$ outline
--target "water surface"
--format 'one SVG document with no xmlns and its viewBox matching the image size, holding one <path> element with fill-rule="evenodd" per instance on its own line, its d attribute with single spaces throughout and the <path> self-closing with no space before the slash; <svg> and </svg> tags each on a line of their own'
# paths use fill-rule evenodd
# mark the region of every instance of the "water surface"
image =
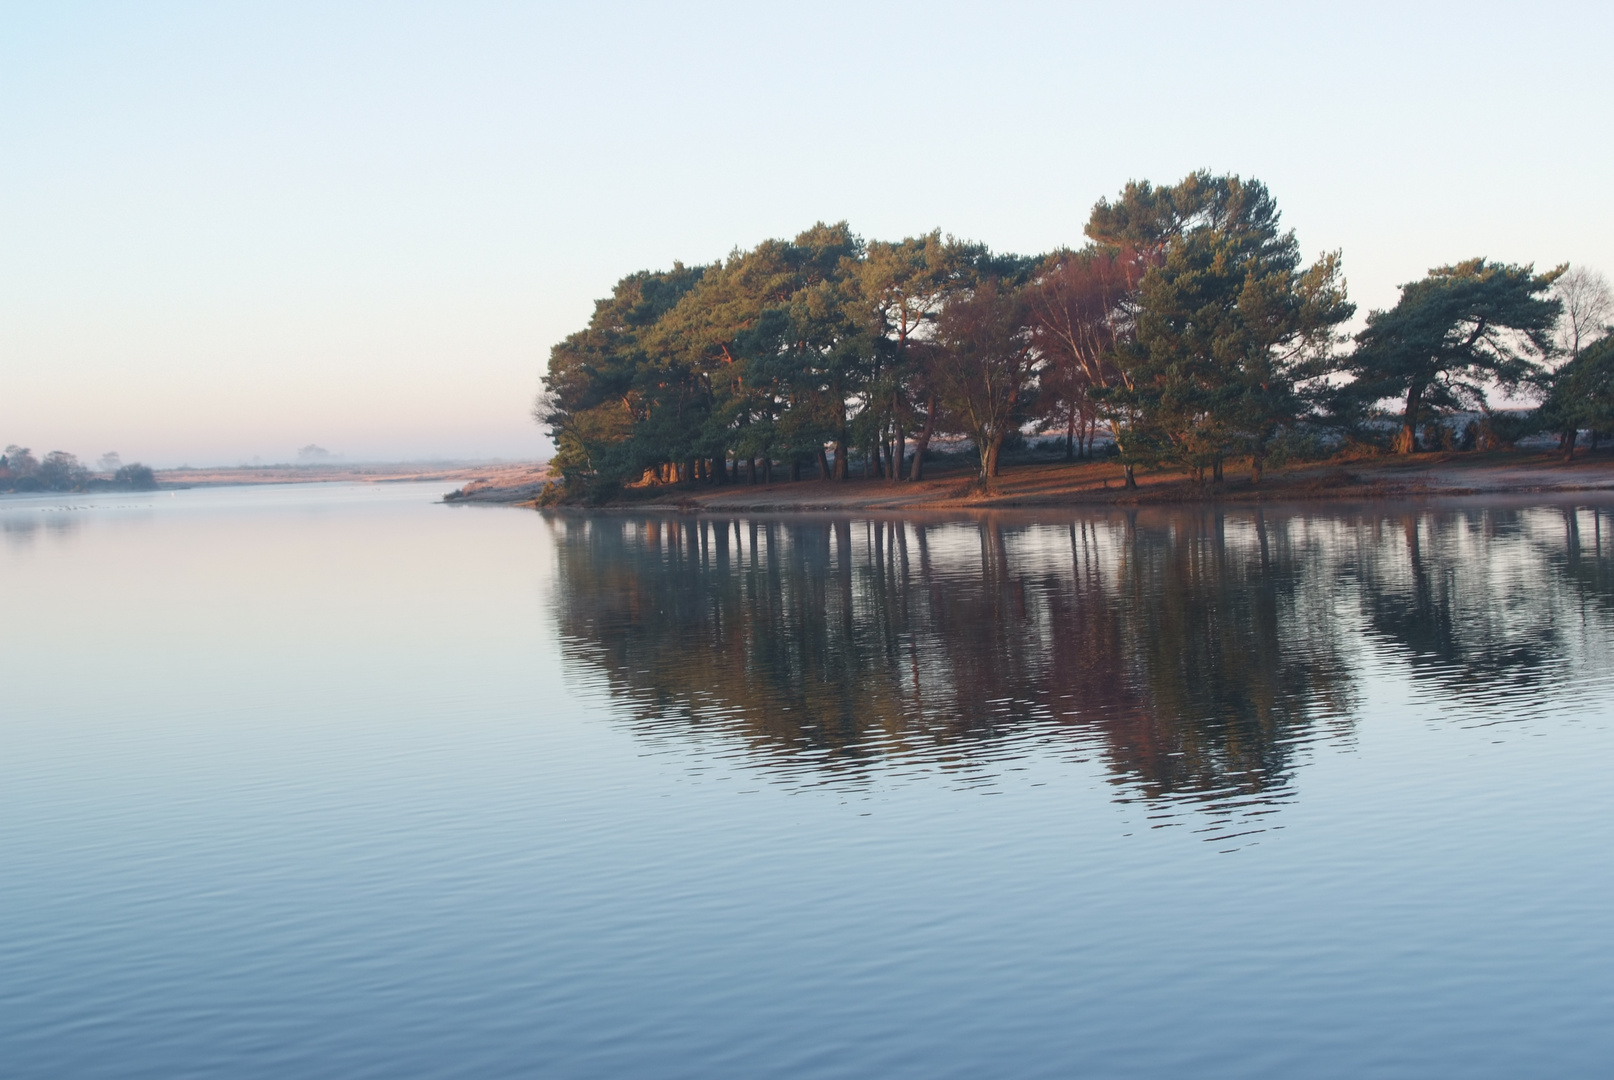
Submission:
<svg viewBox="0 0 1614 1080">
<path fill-rule="evenodd" d="M 331 485 L 4 500 L 0 515 L 0 1054 L 12 1076 L 1265 1076 L 1597 1076 L 1614 1055 L 1613 785 L 1614 514 L 1604 505 L 1513 502 L 926 517 L 560 516 L 434 504 L 431 487 Z"/>
</svg>

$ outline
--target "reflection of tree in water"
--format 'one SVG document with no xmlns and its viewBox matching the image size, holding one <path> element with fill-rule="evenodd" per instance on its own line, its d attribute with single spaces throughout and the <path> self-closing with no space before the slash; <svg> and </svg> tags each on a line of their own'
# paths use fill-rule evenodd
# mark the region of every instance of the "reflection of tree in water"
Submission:
<svg viewBox="0 0 1614 1080">
<path fill-rule="evenodd" d="M 1341 559 L 1342 570 L 1359 585 L 1361 605 L 1373 633 L 1409 664 L 1415 680 L 1442 696 L 1464 700 L 1470 708 L 1494 709 L 1539 702 L 1548 686 L 1570 689 L 1588 664 L 1607 670 L 1607 630 L 1614 599 L 1609 543 L 1602 538 L 1610 519 L 1607 509 L 1478 506 L 1443 510 L 1414 509 L 1376 516 L 1357 525 L 1355 551 Z M 1583 524 L 1592 532 L 1589 545 L 1582 536 Z"/>
<path fill-rule="evenodd" d="M 1343 717 L 1351 688 L 1330 611 L 1327 576 L 1306 573 L 1321 556 L 1320 541 L 1297 522 L 1195 513 L 1119 515 L 1052 525 L 995 516 L 967 524 L 903 520 L 563 519 L 557 523 L 558 611 L 569 652 L 603 673 L 641 723 L 711 725 L 742 733 L 760 758 L 782 765 L 846 771 L 876 760 L 947 764 L 1016 752 L 1031 741 L 1102 751 L 1120 779 L 1150 796 L 1259 794 L 1283 783 L 1295 748 L 1319 717 Z"/>
<path fill-rule="evenodd" d="M 1589 619 L 1605 619 L 1614 612 L 1614 510 L 1606 507 L 1567 507 L 1553 510 L 1536 511 L 1528 516 L 1528 534 L 1535 549 L 1556 575 L 1572 586 L 1575 615 Z"/>
<path fill-rule="evenodd" d="M 1613 668 L 1608 632 L 1614 622 L 1614 520 L 1607 511 L 1483 508 L 1327 515 L 1198 510 L 1115 512 L 1057 522 L 999 514 L 967 522 L 915 519 L 560 518 L 554 521 L 558 562 L 557 612 L 568 654 L 601 675 L 645 731 L 739 735 L 752 758 L 807 776 L 854 776 L 874 765 L 960 768 L 1015 756 L 1035 744 L 1102 756 L 1123 788 L 1149 798 L 1264 801 L 1283 791 L 1299 746 L 1349 723 L 1355 696 L 1352 668 L 1357 633 L 1467 715 L 1545 700 Z"/>
<path fill-rule="evenodd" d="M 77 530 L 80 523 L 73 515 L 66 513 L 41 513 L 37 507 L 29 506 L 15 509 L 0 506 L 0 533 L 10 545 L 20 548 L 30 546 L 42 532 L 51 539 L 59 541 L 70 538 Z"/>
</svg>

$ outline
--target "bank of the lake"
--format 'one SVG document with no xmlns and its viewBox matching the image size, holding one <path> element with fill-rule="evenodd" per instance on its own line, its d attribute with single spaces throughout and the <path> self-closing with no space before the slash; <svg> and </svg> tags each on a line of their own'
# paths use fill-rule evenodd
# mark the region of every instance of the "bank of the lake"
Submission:
<svg viewBox="0 0 1614 1080">
<path fill-rule="evenodd" d="M 1113 460 L 1011 464 L 983 492 L 970 465 L 949 463 L 927 468 L 928 477 L 917 482 L 854 478 L 841 482 L 811 480 L 628 488 L 608 505 L 626 508 L 712 512 L 750 512 L 911 510 L 1316 500 L 1408 499 L 1476 495 L 1540 495 L 1614 491 L 1614 452 L 1581 453 L 1568 463 L 1555 453 L 1513 450 L 1484 453 L 1463 452 L 1345 458 L 1266 472 L 1258 485 L 1247 470 L 1229 470 L 1224 483 L 1199 482 L 1183 472 L 1138 473 L 1136 489 L 1126 489 L 1122 466 Z M 535 505 L 531 488 L 482 485 L 470 493 L 475 500 Z"/>
</svg>

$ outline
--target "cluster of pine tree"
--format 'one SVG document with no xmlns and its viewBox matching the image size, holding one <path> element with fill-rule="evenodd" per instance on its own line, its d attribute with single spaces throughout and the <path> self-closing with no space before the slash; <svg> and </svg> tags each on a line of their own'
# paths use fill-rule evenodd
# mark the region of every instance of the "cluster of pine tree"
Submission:
<svg viewBox="0 0 1614 1080">
<path fill-rule="evenodd" d="M 848 477 L 855 458 L 868 475 L 918 480 L 932 437 L 966 436 L 977 450 L 981 483 L 997 474 L 1002 448 L 1030 426 L 1064 432 L 1067 458 L 1087 453 L 1101 428 L 1125 464 L 1128 485 L 1138 465 L 1172 465 L 1220 481 L 1224 461 L 1247 460 L 1257 481 L 1276 439 L 1306 423 L 1360 428 L 1377 404 L 1394 398 L 1403 414 L 1397 449 L 1416 450 L 1420 426 L 1455 407 L 1486 408 L 1486 387 L 1515 387 L 1546 376 L 1561 308 L 1552 287 L 1563 271 L 1471 260 L 1438 269 L 1408 287 L 1394 310 L 1373 313 L 1350 351 L 1339 328 L 1353 316 L 1337 251 L 1306 265 L 1268 189 L 1257 181 L 1198 172 L 1171 186 L 1129 183 L 1117 199 L 1097 202 L 1086 225 L 1087 246 L 1034 257 L 1001 254 L 936 233 L 897 242 L 863 241 L 844 224 L 818 225 L 791 240 L 770 240 L 717 264 L 632 274 L 599 303 L 588 326 L 554 347 L 536 413 L 557 443 L 553 466 L 569 494 L 606 498 L 626 484 Z"/>
</svg>

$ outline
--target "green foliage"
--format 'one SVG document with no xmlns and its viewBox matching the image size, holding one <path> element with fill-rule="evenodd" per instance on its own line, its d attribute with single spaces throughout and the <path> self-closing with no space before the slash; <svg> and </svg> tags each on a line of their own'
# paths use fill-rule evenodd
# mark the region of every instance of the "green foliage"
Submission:
<svg viewBox="0 0 1614 1080">
<path fill-rule="evenodd" d="M 643 339 L 676 304 L 697 285 L 709 268 L 676 266 L 670 272 L 640 272 L 619 281 L 611 297 L 598 302 L 588 327 L 568 337 L 552 349 L 545 392 L 535 411 L 536 418 L 548 425 L 558 451 L 550 466 L 570 485 L 581 486 L 597 475 L 619 479 L 630 474 L 642 447 L 630 436 L 664 406 L 675 418 L 687 415 L 695 420 L 704 403 L 694 399 L 675 357 L 663 357 L 656 364 Z"/>
<path fill-rule="evenodd" d="M 1260 464 L 1275 433 L 1310 412 L 1305 385 L 1329 374 L 1336 328 L 1355 311 L 1346 298 L 1338 252 L 1303 268 L 1293 231 L 1280 231 L 1276 202 L 1260 182 L 1200 172 L 1169 188 L 1132 183 L 1116 204 L 1101 202 L 1094 210 L 1087 231 L 1098 243 L 1133 246 L 1152 260 L 1136 292 L 1134 333 L 1117 343 L 1118 362 L 1129 377 L 1096 394 L 1107 417 L 1124 430 L 1123 453 L 1132 461 L 1181 464 L 1197 470 L 1218 467 L 1223 458 L 1248 453 Z"/>
<path fill-rule="evenodd" d="M 1546 393 L 1536 417 L 1540 430 L 1560 433 L 1566 454 L 1572 453 L 1576 437 L 1580 430 L 1599 432 L 1614 430 L 1614 334 L 1608 334 L 1582 349 L 1576 357 L 1541 380 Z"/>
<path fill-rule="evenodd" d="M 1489 412 L 1480 421 L 1476 448 L 1489 450 L 1510 447 L 1521 439 L 1538 433 L 1543 429 L 1539 413 Z"/>
<path fill-rule="evenodd" d="M 1331 440 L 1318 430 L 1308 427 L 1295 427 L 1281 429 L 1267 444 L 1267 462 L 1276 469 L 1291 464 L 1321 461 L 1332 455 L 1338 447 L 1338 440 Z"/>
<path fill-rule="evenodd" d="M 973 441 L 983 483 L 995 474 L 1001 451 L 1031 425 L 1063 431 L 1074 450 L 1103 424 L 1131 479 L 1134 465 L 1173 465 L 1220 477 L 1224 460 L 1249 457 L 1258 478 L 1264 462 L 1310 459 L 1322 451 L 1315 425 L 1324 418 L 1355 442 L 1376 439 L 1373 405 L 1388 398 L 1404 399 L 1402 449 L 1419 423 L 1456 407 L 1486 408 L 1486 385 L 1539 383 L 1548 399 L 1535 423 L 1603 425 L 1605 413 L 1592 414 L 1600 352 L 1543 383 L 1558 303 L 1547 294 L 1559 273 L 1475 260 L 1444 267 L 1405 287 L 1395 309 L 1372 313 L 1349 358 L 1338 355 L 1340 325 L 1352 316 L 1338 251 L 1305 264 L 1269 190 L 1258 181 L 1200 171 L 1168 186 L 1136 182 L 1093 208 L 1086 226 L 1091 245 L 1034 258 L 998 254 L 935 231 L 899 241 L 863 241 L 842 221 L 734 252 L 718 264 L 632 274 L 597 304 L 589 324 L 554 347 L 536 413 L 556 440 L 554 499 L 600 500 L 639 483 L 724 483 L 742 475 L 770 477 L 774 466 L 845 480 L 855 459 L 871 475 L 918 479 L 933 436 L 964 435 Z M 1480 442 L 1494 445 L 1510 422 L 1487 413 Z"/>
<path fill-rule="evenodd" d="M 552 464 L 572 497 L 593 497 L 648 478 L 721 481 L 742 461 L 814 463 L 833 449 L 833 475 L 845 478 L 854 449 L 896 470 L 896 449 L 920 422 L 927 437 L 944 426 L 935 370 L 935 326 L 945 304 L 984 276 L 1023 277 L 1032 261 L 1003 256 L 935 234 L 868 247 L 843 224 L 818 224 L 789 241 L 772 239 L 713 266 L 633 275 L 619 283 L 613 297 L 599 302 L 590 326 L 555 347 L 536 415 L 549 425 L 559 450 Z"/>
<path fill-rule="evenodd" d="M 1404 285 L 1396 308 L 1370 313 L 1367 327 L 1359 334 L 1349 370 L 1355 381 L 1336 399 L 1356 410 L 1391 397 L 1404 401 L 1401 432 L 1395 448 L 1403 453 L 1416 450 L 1416 431 L 1426 412 L 1465 408 L 1487 409 L 1485 386 L 1490 381 L 1510 389 L 1542 374 L 1541 361 L 1552 353 L 1550 337 L 1562 305 L 1548 293 L 1565 266 L 1537 275 L 1530 265 L 1497 264 L 1478 258 L 1432 270 L 1424 279 Z"/>
</svg>

